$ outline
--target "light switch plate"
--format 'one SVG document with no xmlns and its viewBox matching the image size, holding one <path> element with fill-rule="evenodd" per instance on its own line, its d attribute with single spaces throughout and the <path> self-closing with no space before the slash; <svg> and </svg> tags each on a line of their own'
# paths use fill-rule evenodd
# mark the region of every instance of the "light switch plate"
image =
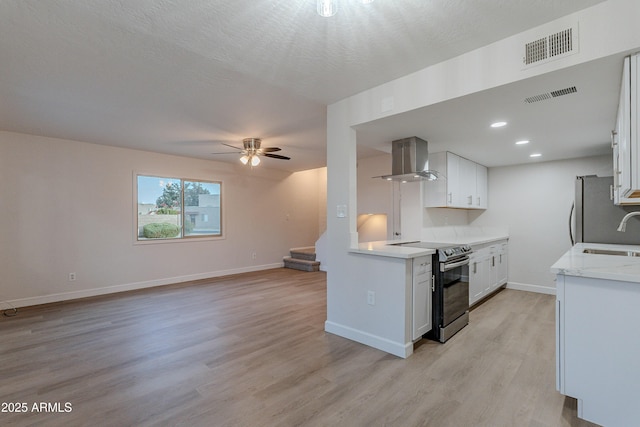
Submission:
<svg viewBox="0 0 640 427">
<path fill-rule="evenodd" d="M 337 205 L 337 217 L 340 218 L 345 218 L 347 215 L 347 206 L 345 205 Z"/>
</svg>

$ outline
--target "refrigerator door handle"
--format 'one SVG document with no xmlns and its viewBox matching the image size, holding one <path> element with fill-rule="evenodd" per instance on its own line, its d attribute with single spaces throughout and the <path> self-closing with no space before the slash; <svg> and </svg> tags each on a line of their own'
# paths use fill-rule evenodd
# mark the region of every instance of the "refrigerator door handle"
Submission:
<svg viewBox="0 0 640 427">
<path fill-rule="evenodd" d="M 575 202 L 573 202 L 571 206 L 569 217 L 569 235 L 572 247 L 575 243 L 573 233 L 573 226 L 572 228 L 573 221 L 572 221 L 574 213 L 575 206 Z"/>
</svg>

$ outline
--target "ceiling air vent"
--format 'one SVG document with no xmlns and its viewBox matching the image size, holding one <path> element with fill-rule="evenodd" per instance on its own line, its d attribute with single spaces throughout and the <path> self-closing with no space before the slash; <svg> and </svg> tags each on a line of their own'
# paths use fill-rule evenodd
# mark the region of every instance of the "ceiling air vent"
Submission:
<svg viewBox="0 0 640 427">
<path fill-rule="evenodd" d="M 525 55 L 523 59 L 526 68 L 548 62 L 552 60 L 567 56 L 578 52 L 578 24 L 571 27 L 535 40 L 525 44 Z"/>
<path fill-rule="evenodd" d="M 571 94 L 577 92 L 577 88 L 574 86 L 541 94 L 525 98 L 524 103 L 533 103 L 562 96 Z"/>
</svg>

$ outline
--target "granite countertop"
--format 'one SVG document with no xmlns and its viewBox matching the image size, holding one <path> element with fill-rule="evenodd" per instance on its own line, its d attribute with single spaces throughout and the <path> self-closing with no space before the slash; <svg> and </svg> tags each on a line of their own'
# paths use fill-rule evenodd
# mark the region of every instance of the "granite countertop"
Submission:
<svg viewBox="0 0 640 427">
<path fill-rule="evenodd" d="M 551 272 L 555 274 L 610 280 L 633 282 L 640 283 L 640 257 L 631 256 L 607 255 L 584 253 L 584 250 L 588 248 L 618 251 L 640 251 L 640 246 L 605 244 L 578 243 L 563 255 L 556 263 L 551 266 Z"/>
</svg>

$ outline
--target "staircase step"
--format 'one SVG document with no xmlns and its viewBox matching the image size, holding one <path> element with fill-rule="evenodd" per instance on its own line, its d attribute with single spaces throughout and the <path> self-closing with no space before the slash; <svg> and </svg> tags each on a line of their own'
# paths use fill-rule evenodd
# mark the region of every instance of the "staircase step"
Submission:
<svg viewBox="0 0 640 427">
<path fill-rule="evenodd" d="M 319 271 L 319 267 L 320 263 L 319 261 L 302 259 L 289 257 L 284 257 L 283 260 L 285 268 L 289 268 L 304 271 Z"/>
<path fill-rule="evenodd" d="M 303 247 L 299 248 L 291 248 L 290 251 L 291 258 L 304 260 L 315 261 L 316 259 L 315 247 Z"/>
</svg>

